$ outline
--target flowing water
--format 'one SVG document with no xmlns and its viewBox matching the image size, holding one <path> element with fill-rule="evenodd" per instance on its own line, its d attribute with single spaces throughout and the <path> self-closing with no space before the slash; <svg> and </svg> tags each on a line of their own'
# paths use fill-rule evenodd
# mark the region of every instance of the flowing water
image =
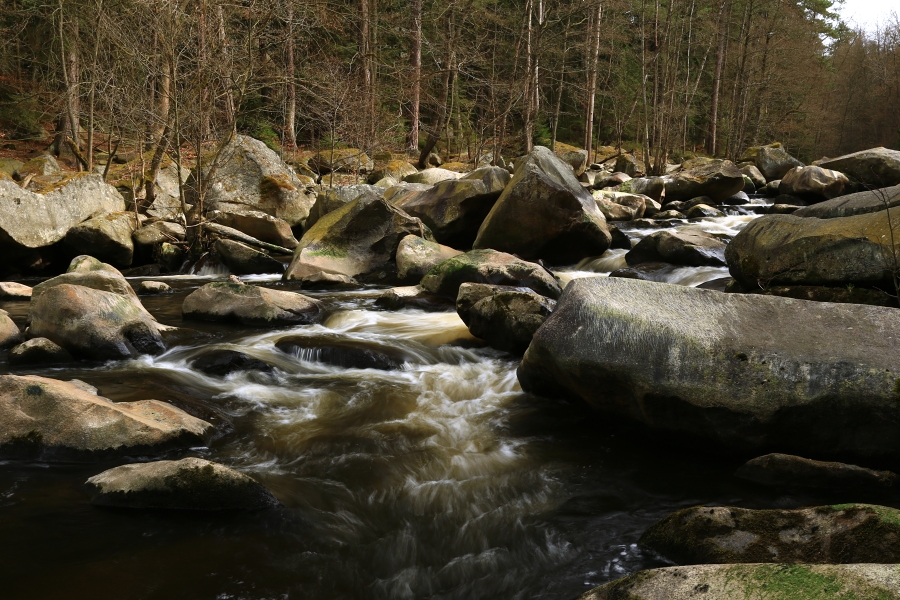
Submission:
<svg viewBox="0 0 900 600">
<path fill-rule="evenodd" d="M 593 414 L 580 403 L 524 395 L 516 380 L 516 357 L 480 346 L 454 312 L 382 311 L 373 305 L 381 291 L 308 292 L 326 302 L 331 316 L 320 325 L 275 330 L 181 322 L 180 306 L 188 292 L 224 274 L 201 271 L 198 275 L 165 278 L 175 293 L 141 299 L 160 322 L 197 331 L 161 356 L 64 368 L 18 369 L 13 372 L 87 381 L 115 401 L 161 398 L 215 424 L 220 434 L 207 446 L 181 453 L 215 460 L 249 474 L 271 489 L 281 502 L 280 509 L 250 514 L 204 514 L 102 509 L 90 505 L 83 481 L 107 468 L 147 457 L 92 463 L 51 464 L 17 461 L 0 462 L 0 598 L 128 598 L 493 599 L 522 598 L 571 599 L 587 589 L 638 570 L 666 564 L 636 546 L 645 527 L 676 509 L 700 503 L 727 503 L 751 507 L 800 505 L 809 498 L 781 497 L 731 477 L 743 458 L 702 447 L 690 447 Z M 403 356 L 402 368 L 390 370 L 340 368 L 319 362 L 314 352 L 285 353 L 274 342 L 287 335 L 328 336 Z M 192 369 L 192 359 L 214 348 L 237 349 L 277 367 L 270 373 L 244 372 L 221 378 Z M 557 273 L 563 280 L 605 274 L 624 265 L 624 251 L 614 251 Z M 733 216 L 677 226 L 731 237 L 752 216 Z M 728 274 L 724 268 L 675 268 L 668 276 L 673 283 L 696 285 Z M 28 309 L 26 302 L 0 303 L 21 326 Z M 257 284 L 283 288 L 273 277 L 250 277 Z M 655 230 L 625 228 L 627 234 L 637 239 Z"/>
</svg>

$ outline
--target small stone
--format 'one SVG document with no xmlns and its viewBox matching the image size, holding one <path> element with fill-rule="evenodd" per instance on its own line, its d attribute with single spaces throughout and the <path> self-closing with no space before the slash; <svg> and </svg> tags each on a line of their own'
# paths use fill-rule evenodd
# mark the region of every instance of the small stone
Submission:
<svg viewBox="0 0 900 600">
<path fill-rule="evenodd" d="M 0 282 L 0 299 L 5 300 L 27 300 L 31 298 L 32 294 L 32 288 L 15 282 Z"/>
<path fill-rule="evenodd" d="M 138 292 L 140 294 L 153 295 L 171 292 L 172 288 L 168 284 L 157 281 L 144 281 L 139 285 Z"/>
<path fill-rule="evenodd" d="M 46 338 L 33 338 L 15 347 L 10 351 L 8 359 L 10 364 L 14 366 L 48 364 L 72 362 L 73 358 L 68 351 Z"/>
</svg>

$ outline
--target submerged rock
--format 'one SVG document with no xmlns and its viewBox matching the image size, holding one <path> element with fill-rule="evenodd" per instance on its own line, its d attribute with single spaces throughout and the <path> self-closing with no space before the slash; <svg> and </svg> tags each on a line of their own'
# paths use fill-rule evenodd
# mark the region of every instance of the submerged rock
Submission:
<svg viewBox="0 0 900 600">
<path fill-rule="evenodd" d="M 456 305 L 457 311 L 472 335 L 484 340 L 492 347 L 521 355 L 527 348 L 535 332 L 542 324 L 555 307 L 555 301 L 535 293 L 527 288 L 471 283 L 464 283 L 460 287 Z"/>
<path fill-rule="evenodd" d="M 38 337 L 29 340 L 12 348 L 8 356 L 9 364 L 13 366 L 53 364 L 72 362 L 74 359 L 68 351 L 46 338 Z"/>
<path fill-rule="evenodd" d="M 254 370 L 264 372 L 271 372 L 274 368 L 267 363 L 242 352 L 224 349 L 216 349 L 205 352 L 191 362 L 191 367 L 206 374 L 223 377 L 235 372 L 248 371 Z"/>
<path fill-rule="evenodd" d="M 664 518 L 646 530 L 639 540 L 640 544 L 680 564 L 779 563 L 866 563 L 871 562 L 900 563 L 900 510 L 886 507 L 861 504 L 846 504 L 793 510 L 753 510 L 735 507 L 698 506 L 681 510 Z"/>
<path fill-rule="evenodd" d="M 700 597 L 709 600 L 829 600 L 833 599 L 852 600 L 880 600 L 897 597 L 900 592 L 900 565 L 870 564 L 836 565 L 742 564 L 738 565 L 700 565 L 664 568 L 642 571 L 596 588 L 580 596 L 578 600 L 693 600 Z"/>
<path fill-rule="evenodd" d="M 171 292 L 172 288 L 165 283 L 157 281 L 144 281 L 139 285 L 138 292 L 139 294 L 156 295 Z"/>
<path fill-rule="evenodd" d="M 766 296 L 735 294 L 626 279 L 596 277 L 570 281 L 552 314 L 537 332 L 517 372 L 523 390 L 548 397 L 572 396 L 581 398 L 599 411 L 626 417 L 658 430 L 710 439 L 725 446 L 744 450 L 778 448 L 809 456 L 900 457 L 900 409 L 895 394 L 900 376 L 894 357 L 900 347 L 900 324 L 893 309 L 858 305 L 817 303 Z"/>
<path fill-rule="evenodd" d="M 701 232 L 673 232 L 664 230 L 647 236 L 637 243 L 624 257 L 629 266 L 650 262 L 663 262 L 680 265 L 695 266 L 724 266 L 726 244 L 720 240 L 709 234 Z"/>
<path fill-rule="evenodd" d="M 132 454 L 154 452 L 206 443 L 213 430 L 212 425 L 166 403 L 155 400 L 116 403 L 85 390 L 76 384 L 35 376 L 0 375 L 0 453 L 7 456 L 32 456 L 41 455 L 52 457 L 91 454 Z"/>
<path fill-rule="evenodd" d="M 578 182 L 569 166 L 544 147 L 538 146 L 522 160 L 518 161 L 515 174 L 481 225 L 473 249 L 491 249 L 515 254 L 525 259 L 542 258 L 559 264 L 574 263 L 587 256 L 598 256 L 608 249 L 611 241 L 605 218 L 591 194 Z"/>
<path fill-rule="evenodd" d="M 227 282 L 212 282 L 201 287 L 185 298 L 182 308 L 183 318 L 210 321 L 235 321 L 252 326 L 275 326 L 309 324 L 316 322 L 322 317 L 322 308 L 320 303 L 304 295 L 292 292 L 269 289 L 241 283 Z"/>
<path fill-rule="evenodd" d="M 844 463 L 816 461 L 796 456 L 775 453 L 755 458 L 742 465 L 736 472 L 735 476 L 764 485 L 786 488 L 807 488 L 845 490 L 865 490 L 888 489 L 898 485 L 898 475 L 890 471 L 878 471 Z"/>
<path fill-rule="evenodd" d="M 324 363 L 343 368 L 389 370 L 399 370 L 411 357 L 398 348 L 384 346 L 375 342 L 334 336 L 291 336 L 279 339 L 275 345 L 281 351 L 298 357 L 303 360 Z"/>
<path fill-rule="evenodd" d="M 91 491 L 92 503 L 100 506 L 189 510 L 257 510 L 277 506 L 278 502 L 266 488 L 248 476 L 217 463 L 198 458 L 186 458 L 176 461 L 161 461 L 123 465 L 103 472 L 88 479 L 86 483 Z"/>
<path fill-rule="evenodd" d="M 553 275 L 539 264 L 523 261 L 509 254 L 492 250 L 473 250 L 442 262 L 428 272 L 420 284 L 425 291 L 450 298 L 457 298 L 462 283 L 481 283 L 527 287 L 541 295 L 553 299 L 558 298 L 563 289 Z"/>
</svg>

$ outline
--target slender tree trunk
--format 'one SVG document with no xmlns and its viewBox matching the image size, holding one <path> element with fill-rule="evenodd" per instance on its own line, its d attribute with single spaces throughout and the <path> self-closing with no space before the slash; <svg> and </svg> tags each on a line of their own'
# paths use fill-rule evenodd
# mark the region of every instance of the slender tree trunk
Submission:
<svg viewBox="0 0 900 600">
<path fill-rule="evenodd" d="M 294 28 L 293 17 L 294 13 L 293 0 L 288 0 L 287 11 L 287 37 L 285 50 L 286 54 L 285 78 L 286 80 L 286 103 L 285 134 L 288 144 L 292 149 L 296 149 L 296 94 L 295 75 L 294 52 Z"/>
<path fill-rule="evenodd" d="M 78 57 L 76 48 L 77 32 L 77 24 L 72 25 L 73 38 L 66 48 L 66 38 L 64 24 L 64 17 L 63 0 L 59 1 L 59 36 L 61 59 L 61 67 L 66 94 L 66 105 L 68 120 L 68 130 L 76 147 L 80 149 L 80 130 L 78 98 Z M 64 128 L 63 133 L 63 140 L 67 136 Z"/>
<path fill-rule="evenodd" d="M 724 63 L 727 32 L 727 16 L 730 0 L 722 0 L 719 17 L 717 32 L 717 39 L 718 43 L 716 55 L 716 59 L 711 96 L 709 124 L 709 132 L 707 144 L 707 151 L 711 156 L 715 156 L 717 151 L 717 126 L 720 88 Z"/>
<path fill-rule="evenodd" d="M 226 33 L 223 6 L 217 5 L 218 31 L 218 35 L 223 63 L 227 72 L 223 75 L 226 85 L 226 92 L 224 95 L 224 107 L 225 119 L 232 126 L 231 134 L 236 133 L 236 110 L 234 98 L 232 71 Z"/>
<path fill-rule="evenodd" d="M 589 19 L 589 34 L 591 43 L 590 62 L 587 85 L 587 98 L 585 116 L 584 146 L 590 158 L 593 148 L 593 132 L 596 92 L 599 66 L 599 57 L 602 9 L 602 4 L 598 2 L 596 12 L 591 12 Z"/>
<path fill-rule="evenodd" d="M 422 51 L 422 0 L 411 0 L 412 19 L 410 53 L 410 64 L 412 71 L 412 83 L 410 93 L 410 127 L 407 142 L 407 149 L 413 152 L 418 151 L 421 87 Z"/>
<path fill-rule="evenodd" d="M 91 79 L 89 99 L 88 129 L 87 148 L 87 167 L 88 171 L 93 171 L 94 140 L 95 118 L 95 101 L 98 70 L 100 39 L 99 30 L 95 30 L 94 34 L 95 36 L 91 70 Z M 103 5 L 103 0 L 98 0 L 97 9 L 97 22 L 98 26 L 102 17 Z M 107 160 L 111 160 L 110 156 Z"/>
</svg>

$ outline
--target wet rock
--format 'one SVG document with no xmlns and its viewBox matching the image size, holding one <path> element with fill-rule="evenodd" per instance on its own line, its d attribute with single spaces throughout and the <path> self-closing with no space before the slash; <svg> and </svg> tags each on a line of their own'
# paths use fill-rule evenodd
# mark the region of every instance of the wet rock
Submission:
<svg viewBox="0 0 900 600">
<path fill-rule="evenodd" d="M 317 272 L 299 279 L 304 289 L 350 289 L 360 287 L 360 284 L 354 278 L 338 274 L 322 272 Z"/>
<path fill-rule="evenodd" d="M 31 322 L 28 333 L 33 337 L 45 337 L 67 350 L 75 357 L 101 360 L 131 358 L 141 354 L 157 354 L 165 350 L 161 334 L 164 328 L 140 304 L 132 289 L 131 296 L 62 282 L 44 290 L 32 300 L 30 311 Z"/>
<path fill-rule="evenodd" d="M 749 197 L 746 191 L 741 191 L 730 197 L 722 201 L 722 204 L 729 206 L 740 206 L 748 204 L 750 201 Z"/>
<path fill-rule="evenodd" d="M 123 269 L 122 272 L 123 276 L 128 277 L 154 277 L 159 276 L 163 273 L 159 264 L 149 264 L 137 267 L 133 267 L 128 269 Z"/>
<path fill-rule="evenodd" d="M 733 282 L 733 278 L 729 277 L 724 277 L 720 278 L 717 278 L 703 283 L 696 286 L 699 289 L 713 290 L 721 292 L 725 292 L 730 284 Z"/>
<path fill-rule="evenodd" d="M 401 181 L 404 177 L 419 172 L 414 166 L 405 160 L 391 160 L 382 167 L 378 168 L 371 172 L 367 178 L 367 183 L 374 184 L 383 179 L 389 177 L 397 181 Z"/>
<path fill-rule="evenodd" d="M 690 208 L 685 214 L 686 217 L 690 219 L 703 218 L 709 218 L 724 217 L 725 215 L 723 212 L 713 207 L 706 204 L 699 204 Z"/>
<path fill-rule="evenodd" d="M 753 293 L 820 302 L 826 302 L 860 304 L 889 307 L 897 307 L 897 298 L 886 291 L 879 289 L 857 287 L 852 285 L 844 286 L 808 286 L 802 285 L 792 286 L 770 285 L 761 288 L 757 286 Z"/>
<path fill-rule="evenodd" d="M 284 280 L 298 280 L 319 272 L 332 273 L 360 279 L 375 281 L 396 280 L 396 252 L 401 239 L 411 234 L 433 241 L 430 230 L 417 218 L 412 217 L 379 197 L 375 198 L 364 196 L 326 215 L 304 234 L 284 275 Z"/>
<path fill-rule="evenodd" d="M 11 318 L 4 312 L 0 310 L 0 348 L 6 348 L 14 345 L 21 341 L 21 334 L 19 328 Z"/>
<path fill-rule="evenodd" d="M 313 362 L 319 362 L 347 369 L 398 370 L 411 358 L 398 348 L 388 347 L 371 341 L 332 336 L 290 336 L 278 340 L 275 345 L 281 351 L 296 356 L 302 360 Z"/>
<path fill-rule="evenodd" d="M 26 300 L 31 298 L 32 294 L 32 288 L 15 282 L 0 282 L 0 300 Z"/>
<path fill-rule="evenodd" d="M 38 177 L 42 177 L 60 174 L 62 171 L 57 161 L 54 156 L 47 154 L 42 154 L 29 160 L 16 170 L 13 175 L 13 178 L 18 181 L 23 181 L 27 176 Z"/>
<path fill-rule="evenodd" d="M 226 265 L 231 272 L 239 275 L 265 273 L 282 273 L 285 268 L 285 264 L 254 248 L 236 241 L 220 238 L 214 243 L 214 249 L 222 263 Z"/>
<path fill-rule="evenodd" d="M 843 463 L 817 461 L 797 456 L 775 453 L 755 458 L 742 465 L 736 472 L 734 476 L 764 485 L 790 489 L 795 488 L 829 489 L 834 490 L 879 490 L 890 489 L 898 485 L 898 475 L 890 471 L 878 471 Z"/>
<path fill-rule="evenodd" d="M 299 244 L 292 232 L 291 227 L 286 221 L 260 211 L 248 210 L 234 210 L 230 212 L 217 212 L 211 215 L 212 219 L 216 220 L 219 224 L 230 227 L 261 241 L 289 249 L 294 249 Z"/>
<path fill-rule="evenodd" d="M 33 338 L 25 342 L 14 347 L 10 352 L 8 358 L 10 365 L 15 366 L 54 364 L 70 362 L 74 360 L 70 353 L 50 340 L 45 338 Z"/>
<path fill-rule="evenodd" d="M 33 288 L 32 305 L 44 292 L 61 285 L 67 285 L 80 286 L 113 293 L 124 297 L 129 301 L 140 307 L 141 305 L 134 290 L 128 282 L 120 273 L 102 270 L 94 271 L 75 271 L 66 273 L 44 281 Z"/>
<path fill-rule="evenodd" d="M 261 141 L 242 135 L 237 135 L 222 151 L 214 181 L 208 190 L 205 200 L 206 211 L 237 212 L 248 209 L 262 212 L 286 221 L 292 227 L 304 223 L 315 200 L 314 195 L 306 193 L 306 188 L 289 166 L 280 159 L 278 155 Z M 197 185 L 197 173 L 193 172 L 187 184 L 187 200 L 191 203 L 196 203 Z M 209 177 L 210 161 L 203 161 L 203 178 Z"/>
<path fill-rule="evenodd" d="M 889 285 L 893 258 L 900 250 L 900 237 L 894 236 L 896 245 L 891 247 L 892 231 L 900 231 L 900 211 L 893 211 L 889 222 L 886 211 L 830 219 L 803 218 L 792 215 L 766 215 L 752 221 L 728 244 L 725 255 L 732 276 L 748 288 L 758 287 L 758 282 L 768 285 L 794 285 L 835 286 L 851 284 L 864 287 Z"/>
<path fill-rule="evenodd" d="M 726 244 L 720 240 L 709 234 L 701 232 L 673 232 L 664 230 L 652 234 L 642 239 L 624 256 L 628 265 L 632 266 L 648 262 L 663 262 L 680 265 L 693 266 L 725 266 L 724 256 Z"/>
<path fill-rule="evenodd" d="M 813 217 L 823 219 L 852 216 L 862 214 L 877 212 L 900 206 L 900 185 L 874 190 L 870 190 L 842 196 L 828 200 L 806 207 L 801 208 L 794 213 L 797 217 Z"/>
<path fill-rule="evenodd" d="M 322 308 L 319 302 L 301 294 L 285 291 L 274 290 L 241 283 L 225 282 L 212 282 L 201 287 L 185 298 L 182 309 L 184 318 L 189 319 L 224 322 L 233 321 L 252 326 L 276 326 L 310 324 L 318 321 L 322 316 Z"/>
<path fill-rule="evenodd" d="M 457 298 L 462 283 L 483 283 L 526 287 L 543 296 L 553 299 L 558 298 L 562 290 L 558 282 L 553 275 L 539 264 L 524 261 L 509 254 L 492 250 L 473 250 L 442 262 L 426 274 L 421 283 L 421 287 L 427 292 L 450 298 Z"/>
<path fill-rule="evenodd" d="M 818 166 L 827 169 L 839 171 L 856 181 L 875 188 L 881 188 L 891 186 L 900 185 L 900 150 L 894 150 L 878 147 L 841 156 L 836 158 L 819 161 Z"/>
<path fill-rule="evenodd" d="M 99 271 L 103 271 L 122 276 L 120 271 L 111 265 L 103 262 L 89 255 L 80 255 L 71 260 L 66 272 L 69 273 L 87 273 Z"/>
<path fill-rule="evenodd" d="M 248 476 L 217 463 L 198 458 L 187 458 L 176 461 L 161 461 L 123 465 L 103 472 L 88 479 L 86 483 L 91 492 L 91 502 L 96 505 L 127 508 L 193 510 L 257 510 L 275 507 L 279 503 L 266 488 Z"/>
<path fill-rule="evenodd" d="M 139 294 L 154 295 L 162 294 L 171 292 L 172 288 L 165 283 L 157 281 L 142 281 L 137 290 Z"/>
<path fill-rule="evenodd" d="M 843 173 L 814 166 L 796 167 L 787 172 L 781 179 L 779 186 L 779 193 L 793 195 L 811 202 L 815 202 L 841 196 L 850 182 Z"/>
<path fill-rule="evenodd" d="M 115 266 L 127 267 L 132 263 L 134 251 L 132 235 L 137 228 L 137 222 L 133 213 L 119 212 L 93 218 L 71 228 L 65 236 L 65 243 L 73 252 L 93 255 L 100 260 L 108 262 Z"/>
<path fill-rule="evenodd" d="M 749 178 L 754 185 L 756 189 L 764 187 L 767 183 L 766 179 L 759 169 L 755 165 L 748 165 L 740 167 L 740 170 L 742 174 Z"/>
<path fill-rule="evenodd" d="M 510 179 L 509 173 L 504 169 L 489 166 L 478 169 L 460 179 L 446 180 L 421 193 L 394 200 L 393 204 L 411 216 L 419 218 L 432 232 L 438 242 L 457 248 L 471 248 L 479 228 Z"/>
<path fill-rule="evenodd" d="M 230 350 L 221 349 L 204 352 L 201 356 L 192 361 L 191 366 L 194 369 L 210 375 L 224 377 L 235 372 L 250 371 L 271 372 L 274 368 L 267 363 L 242 352 Z"/>
<path fill-rule="evenodd" d="M 669 220 L 682 220 L 687 218 L 685 215 L 677 210 L 668 209 L 658 212 L 653 215 L 653 219 L 658 221 Z"/>
<path fill-rule="evenodd" d="M 460 173 L 440 168 L 428 168 L 418 172 L 408 175 L 403 178 L 403 182 L 414 184 L 424 184 L 432 186 L 446 180 L 458 179 L 463 175 Z"/>
<path fill-rule="evenodd" d="M 701 196 L 709 196 L 716 202 L 720 202 L 742 190 L 744 186 L 743 175 L 734 164 L 726 160 L 714 160 L 705 164 L 667 176 L 665 186 L 665 195 L 667 202 L 685 200 Z"/>
<path fill-rule="evenodd" d="M 599 411 L 629 418 L 656 430 L 708 439 L 727 447 L 758 450 L 775 448 L 807 456 L 900 457 L 900 411 L 895 390 L 900 373 L 894 360 L 900 341 L 900 327 L 894 309 L 858 305 L 817 303 L 756 295 L 734 294 L 618 278 L 576 279 L 568 284 L 554 312 L 537 332 L 517 372 L 524 391 L 550 397 L 578 396 Z"/>
<path fill-rule="evenodd" d="M 590 193 L 585 190 L 577 180 L 569 167 L 546 148 L 537 146 L 527 157 L 517 162 L 516 173 L 481 225 L 473 247 L 477 249 L 492 249 L 516 254 L 526 259 L 542 258 L 560 264 L 576 262 L 586 256 L 598 256 L 607 250 L 611 241 L 605 218 Z"/>
<path fill-rule="evenodd" d="M 41 455 L 46 458 L 66 457 L 90 454 L 135 454 L 187 447 L 206 443 L 213 431 L 212 425 L 166 403 L 155 400 L 116 403 L 85 390 L 75 384 L 36 376 L 1 375 L 0 380 L 0 453 L 7 456 L 31 457 Z"/>
<path fill-rule="evenodd" d="M 615 225 L 610 225 L 608 228 L 610 232 L 612 241 L 611 242 L 610 249 L 623 249 L 630 250 L 632 247 L 630 238 Z"/>
<path fill-rule="evenodd" d="M 757 600 L 775 598 L 813 600 L 836 598 L 876 600 L 895 597 L 900 593 L 900 566 L 875 564 L 831 565 L 804 565 L 776 564 L 766 565 L 740 564 L 736 565 L 702 565 L 662 568 L 639 572 L 594 589 L 580 596 L 578 600 L 687 600 L 700 597 L 712 600 Z"/>
<path fill-rule="evenodd" d="M 373 162 L 362 150 L 354 148 L 343 148 L 345 149 L 324 150 L 311 157 L 308 162 L 310 168 L 321 175 L 337 171 L 349 173 L 370 171 L 373 167 Z"/>
<path fill-rule="evenodd" d="M 433 268 L 445 260 L 463 253 L 457 250 L 413 235 L 408 235 L 402 239 L 397 249 L 396 260 L 399 279 L 404 281 L 411 280 L 419 281 Z"/>
<path fill-rule="evenodd" d="M 185 253 L 182 247 L 166 242 L 159 246 L 157 254 L 157 261 L 167 272 L 174 273 L 178 273 L 181 269 L 185 259 Z"/>
<path fill-rule="evenodd" d="M 307 231 L 311 228 L 324 216 L 360 198 L 365 198 L 369 201 L 384 196 L 384 191 L 375 186 L 360 184 L 347 186 L 322 187 L 317 194 L 315 203 L 311 209 L 310 214 L 305 224 L 305 228 Z"/>
<path fill-rule="evenodd" d="M 453 303 L 448 298 L 427 292 L 419 286 L 405 286 L 390 289 L 384 292 L 375 302 L 376 306 L 390 310 L 400 310 L 404 308 L 414 308 L 429 311 L 445 311 L 452 307 Z"/>
<path fill-rule="evenodd" d="M 665 187 L 665 179 L 661 177 L 645 177 L 631 179 L 622 183 L 618 187 L 616 191 L 641 195 L 646 196 L 658 202 L 664 197 Z"/>
<path fill-rule="evenodd" d="M 779 179 L 768 182 L 764 187 L 757 189 L 758 193 L 764 196 L 769 198 L 773 197 L 778 196 L 781 181 Z"/>
<path fill-rule="evenodd" d="M 744 187 L 741 193 L 747 195 L 756 193 L 756 186 L 750 178 L 744 173 Z"/>
<path fill-rule="evenodd" d="M 796 167 L 803 167 L 802 163 L 790 155 L 781 147 L 770 147 L 761 147 L 755 159 L 756 166 L 768 182 L 775 180 L 780 180 L 787 172 Z"/>
<path fill-rule="evenodd" d="M 464 283 L 460 287 L 456 305 L 458 313 L 472 335 L 484 340 L 492 347 L 513 353 L 520 354 L 524 353 L 530 343 L 535 331 L 539 328 L 555 307 L 555 301 L 535 293 L 527 288 L 522 288 L 474 283 Z"/>
<path fill-rule="evenodd" d="M 659 521 L 644 532 L 639 543 L 679 564 L 780 563 L 865 563 L 872 562 L 897 563 L 900 559 L 900 510 L 886 507 L 861 504 L 847 504 L 791 510 L 753 510 L 735 507 L 720 507 L 698 506 L 681 510 Z"/>
<path fill-rule="evenodd" d="M 594 191 L 592 194 L 598 208 L 607 222 L 620 221 L 629 221 L 641 217 L 636 217 L 637 212 L 634 208 L 622 205 L 607 197 L 603 191 Z M 607 230 L 610 228 L 607 224 Z"/>
<path fill-rule="evenodd" d="M 618 269 L 610 273 L 609 277 L 632 279 L 636 279 L 644 281 L 667 282 L 668 277 L 673 273 L 677 266 L 663 262 L 652 261 L 654 262 L 646 262 L 623 268 Z"/>
</svg>

